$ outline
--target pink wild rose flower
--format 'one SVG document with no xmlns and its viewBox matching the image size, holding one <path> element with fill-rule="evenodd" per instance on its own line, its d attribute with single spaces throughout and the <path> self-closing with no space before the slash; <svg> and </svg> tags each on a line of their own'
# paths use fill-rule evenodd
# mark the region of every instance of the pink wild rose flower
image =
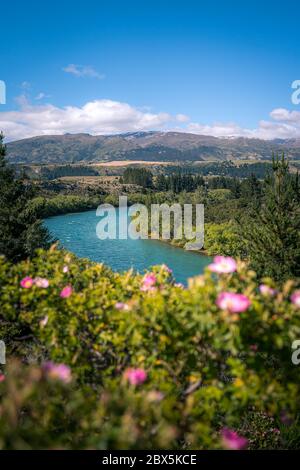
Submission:
<svg viewBox="0 0 300 470">
<path fill-rule="evenodd" d="M 49 287 L 49 283 L 48 279 L 43 278 L 39 277 L 36 277 L 34 280 L 35 285 L 40 288 L 47 288 Z"/>
<path fill-rule="evenodd" d="M 243 294 L 239 294 L 230 292 L 223 292 L 218 295 L 218 297 L 216 301 L 217 306 L 222 310 L 227 310 L 231 312 L 232 313 L 238 313 L 243 312 L 248 309 L 251 303 L 247 296 Z"/>
<path fill-rule="evenodd" d="M 43 365 L 43 369 L 47 376 L 51 379 L 58 380 L 65 383 L 69 383 L 72 379 L 71 375 L 71 371 L 70 367 L 64 364 L 56 364 L 50 361 L 48 362 L 47 362 Z"/>
<path fill-rule="evenodd" d="M 67 298 L 71 296 L 73 291 L 71 286 L 69 285 L 65 287 L 61 290 L 60 295 L 61 298 Z"/>
<path fill-rule="evenodd" d="M 232 273 L 236 271 L 237 267 L 236 261 L 232 258 L 231 257 L 219 256 L 215 256 L 213 261 L 214 262 L 207 266 L 211 271 L 219 274 Z"/>
<path fill-rule="evenodd" d="M 300 290 L 296 290 L 296 292 L 295 290 L 291 296 L 291 301 L 296 307 L 300 308 Z"/>
<path fill-rule="evenodd" d="M 154 273 L 150 273 L 145 275 L 142 281 L 142 285 L 141 290 L 144 291 L 153 290 L 155 287 L 156 282 L 157 284 L 157 279 L 155 274 Z"/>
<path fill-rule="evenodd" d="M 147 374 L 145 370 L 141 368 L 127 368 L 124 373 L 124 377 L 130 384 L 135 386 L 141 384 L 145 382 L 147 378 Z"/>
<path fill-rule="evenodd" d="M 32 287 L 34 283 L 34 281 L 31 277 L 27 276 L 25 277 L 21 280 L 20 284 L 22 288 L 26 288 L 27 289 Z"/>
<path fill-rule="evenodd" d="M 259 287 L 260 293 L 264 296 L 272 296 L 276 294 L 276 290 L 272 288 L 267 285 L 263 284 L 262 283 Z"/>
<path fill-rule="evenodd" d="M 222 442 L 223 446 L 227 449 L 234 450 L 241 450 L 246 448 L 248 444 L 248 439 L 244 438 L 234 431 L 227 428 L 222 429 Z"/>
</svg>

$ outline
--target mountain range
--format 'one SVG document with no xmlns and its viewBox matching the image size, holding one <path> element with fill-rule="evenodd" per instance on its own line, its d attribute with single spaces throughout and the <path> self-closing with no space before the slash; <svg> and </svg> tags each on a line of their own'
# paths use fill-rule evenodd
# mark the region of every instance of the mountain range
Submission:
<svg viewBox="0 0 300 470">
<path fill-rule="evenodd" d="M 240 137 L 236 138 L 219 138 L 210 136 L 179 132 L 137 132 L 114 135 L 101 135 L 95 136 L 88 134 L 73 134 L 38 136 L 7 143 L 8 158 L 13 163 L 37 164 L 92 163 L 116 160 L 122 161 L 127 160 L 164 161 L 176 162 L 185 161 L 236 160 L 267 160 L 271 158 L 273 153 L 284 153 L 291 159 L 295 160 L 300 159 L 300 139 L 282 139 L 268 140 L 252 139 Z"/>
</svg>

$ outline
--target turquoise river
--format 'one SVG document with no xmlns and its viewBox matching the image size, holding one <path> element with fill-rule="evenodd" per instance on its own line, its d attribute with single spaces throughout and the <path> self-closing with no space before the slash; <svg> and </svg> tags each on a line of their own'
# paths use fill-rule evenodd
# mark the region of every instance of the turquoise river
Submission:
<svg viewBox="0 0 300 470">
<path fill-rule="evenodd" d="M 45 224 L 56 239 L 58 239 L 63 247 L 81 257 L 87 258 L 97 262 L 102 262 L 111 267 L 113 270 L 122 272 L 131 268 L 141 273 L 152 266 L 163 263 L 170 267 L 177 282 L 186 283 L 189 277 L 202 273 L 204 268 L 211 260 L 209 257 L 193 252 L 174 247 L 166 243 L 154 240 L 134 240 L 130 239 L 122 240 L 99 239 L 96 234 L 96 226 L 100 219 L 96 215 L 96 210 L 91 211 L 74 213 L 52 217 L 45 220 Z"/>
</svg>

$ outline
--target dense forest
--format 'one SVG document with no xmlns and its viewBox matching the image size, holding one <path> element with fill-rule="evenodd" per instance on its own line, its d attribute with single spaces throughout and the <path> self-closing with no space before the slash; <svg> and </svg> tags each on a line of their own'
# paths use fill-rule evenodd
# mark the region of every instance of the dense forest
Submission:
<svg viewBox="0 0 300 470">
<path fill-rule="evenodd" d="M 81 165 L 61 165 L 57 166 L 49 167 L 45 166 L 41 167 L 39 175 L 42 178 L 49 179 L 49 180 L 58 178 L 66 176 L 97 176 L 99 173 L 94 167 Z"/>
<path fill-rule="evenodd" d="M 152 177 L 152 173 L 146 169 L 132 168 L 126 168 L 121 178 L 121 182 L 125 184 L 135 184 L 141 186 L 145 188 L 151 188 L 153 185 Z"/>
</svg>

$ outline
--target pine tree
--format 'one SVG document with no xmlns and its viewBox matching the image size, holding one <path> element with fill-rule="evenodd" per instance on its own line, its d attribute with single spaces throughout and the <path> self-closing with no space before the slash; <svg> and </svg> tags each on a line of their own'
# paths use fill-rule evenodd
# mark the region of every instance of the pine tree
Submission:
<svg viewBox="0 0 300 470">
<path fill-rule="evenodd" d="M 252 211 L 247 219 L 247 225 L 243 224 L 243 235 L 247 242 L 249 259 L 252 266 L 259 276 L 269 276 L 281 282 L 289 278 L 298 278 L 300 275 L 300 218 L 299 195 L 299 181 L 298 176 L 292 175 L 289 171 L 289 165 L 283 154 L 281 159 L 277 157 L 273 159 L 272 173 L 265 180 L 265 189 L 263 199 L 260 208 L 256 207 L 256 212 Z"/>
<path fill-rule="evenodd" d="M 38 218 L 38 216 L 34 210 L 30 208 L 29 202 L 33 198 L 35 193 L 32 185 L 24 181 L 21 177 L 17 177 L 12 167 L 8 165 L 5 158 L 6 152 L 6 147 L 3 143 L 4 136 L 0 132 L 0 255 L 5 255 L 8 260 L 17 261 L 32 256 L 37 248 L 48 248 L 51 242 L 50 234 Z"/>
</svg>

